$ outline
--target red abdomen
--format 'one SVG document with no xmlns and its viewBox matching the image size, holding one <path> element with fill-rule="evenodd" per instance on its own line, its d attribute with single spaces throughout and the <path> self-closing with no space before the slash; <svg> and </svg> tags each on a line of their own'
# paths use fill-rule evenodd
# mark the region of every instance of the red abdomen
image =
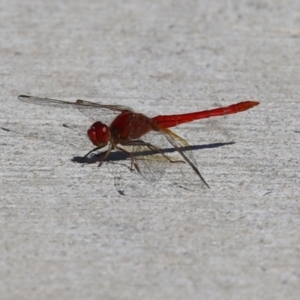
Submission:
<svg viewBox="0 0 300 300">
<path fill-rule="evenodd" d="M 167 128 L 176 126 L 183 123 L 191 122 L 195 120 L 212 117 L 217 116 L 221 116 L 231 114 L 233 114 L 247 110 L 259 104 L 259 102 L 255 101 L 246 101 L 224 107 L 208 110 L 189 113 L 174 115 L 161 115 L 155 117 L 151 119 L 162 128 Z"/>
</svg>

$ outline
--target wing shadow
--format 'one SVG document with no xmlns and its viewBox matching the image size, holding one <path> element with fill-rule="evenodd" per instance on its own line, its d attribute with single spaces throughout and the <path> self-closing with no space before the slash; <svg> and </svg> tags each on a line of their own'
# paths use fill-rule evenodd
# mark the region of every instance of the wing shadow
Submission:
<svg viewBox="0 0 300 300">
<path fill-rule="evenodd" d="M 201 145 L 195 145 L 184 147 L 183 147 L 178 148 L 182 151 L 191 151 L 217 148 L 221 147 L 235 144 L 235 142 L 228 142 L 226 143 L 217 143 Z M 83 156 L 77 156 L 73 157 L 71 161 L 77 163 L 85 164 L 89 164 L 99 162 L 99 160 L 103 155 L 103 153 L 98 153 L 87 157 Z M 108 156 L 105 161 L 112 162 L 124 161 L 128 159 L 128 155 L 124 153 L 119 151 L 114 151 L 116 152 L 111 152 Z M 153 154 L 153 152 L 149 151 L 145 151 L 141 152 L 136 152 L 135 155 L 138 155 L 149 156 Z M 175 148 L 166 148 L 161 150 L 164 153 L 173 153 L 177 151 Z"/>
</svg>

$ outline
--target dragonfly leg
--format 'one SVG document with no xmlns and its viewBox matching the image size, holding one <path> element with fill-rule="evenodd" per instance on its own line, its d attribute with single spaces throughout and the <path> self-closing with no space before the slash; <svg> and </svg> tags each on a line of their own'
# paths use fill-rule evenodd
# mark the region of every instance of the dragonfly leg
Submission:
<svg viewBox="0 0 300 300">
<path fill-rule="evenodd" d="M 112 148 L 111 144 L 107 150 L 98 154 L 94 156 L 94 159 L 90 159 L 87 163 L 91 163 L 100 162 L 99 165 L 100 167 L 102 163 L 106 158 L 107 158 L 110 153 L 112 149 Z M 87 160 L 88 156 L 95 151 L 99 150 L 100 149 L 104 147 L 96 147 L 87 153 L 82 159 L 83 161 Z"/>
<path fill-rule="evenodd" d="M 128 156 L 129 156 L 131 160 L 131 163 L 130 170 L 133 171 L 135 167 L 136 171 L 137 169 L 137 172 L 140 172 L 139 168 L 136 162 L 135 161 L 134 155 L 131 152 L 127 151 L 121 147 L 117 146 L 115 146 L 116 149 L 124 153 Z"/>
<path fill-rule="evenodd" d="M 101 147 L 97 147 L 89 151 L 88 153 L 84 155 L 83 160 L 87 158 L 90 154 L 104 147 L 102 145 Z M 104 153 L 108 152 L 106 151 L 104 152 L 102 153 Z"/>
</svg>

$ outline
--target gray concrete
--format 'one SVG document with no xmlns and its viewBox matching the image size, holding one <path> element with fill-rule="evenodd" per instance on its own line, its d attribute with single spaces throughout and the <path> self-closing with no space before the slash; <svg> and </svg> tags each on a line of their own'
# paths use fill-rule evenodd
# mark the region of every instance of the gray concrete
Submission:
<svg viewBox="0 0 300 300">
<path fill-rule="evenodd" d="M 0 299 L 300 299 L 300 194 L 299 183 L 300 109 L 299 105 L 300 67 L 300 4 L 299 0 L 247 1 L 110 1 L 11 0 L 0 3 L 1 106 L 0 125 L 7 130 L 0 130 L 1 181 L 0 212 Z M 107 164 L 99 168 L 95 165 L 83 166 L 70 160 L 85 153 L 92 148 L 81 128 L 85 129 L 93 122 L 76 110 L 64 110 L 25 104 L 16 100 L 19 93 L 73 101 L 78 98 L 94 101 L 127 105 L 151 116 L 200 110 L 255 98 L 262 103 L 250 111 L 207 122 L 201 121 L 175 128 L 175 132 L 200 148 L 194 152 L 201 172 L 212 188 L 189 191 L 169 184 L 178 178 L 182 164 L 171 164 L 160 184 L 153 188 L 143 181 L 138 184 L 142 195 L 120 196 L 114 186 L 114 177 L 128 173 L 122 184 L 132 187 L 133 175 L 119 164 Z M 194 175 L 190 170 L 191 185 L 195 184 Z M 236 142 L 227 146 L 216 143 Z M 65 122 L 70 128 L 62 127 Z"/>
</svg>

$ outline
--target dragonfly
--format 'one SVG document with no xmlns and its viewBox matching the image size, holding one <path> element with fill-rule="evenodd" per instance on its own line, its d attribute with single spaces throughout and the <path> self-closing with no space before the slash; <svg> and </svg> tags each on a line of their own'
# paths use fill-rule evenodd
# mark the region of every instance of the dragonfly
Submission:
<svg viewBox="0 0 300 300">
<path fill-rule="evenodd" d="M 155 117 L 148 117 L 144 114 L 135 112 L 132 108 L 126 106 L 102 104 L 79 99 L 74 102 L 70 102 L 46 98 L 24 95 L 18 95 L 20 101 L 32 104 L 60 108 L 76 108 L 84 114 L 94 119 L 104 113 L 114 113 L 116 115 L 109 126 L 98 120 L 87 130 L 87 135 L 89 139 L 95 147 L 84 156 L 85 159 L 92 154 L 106 147 L 106 150 L 97 155 L 97 161 L 102 162 L 108 159 L 110 153 L 114 150 L 118 151 L 126 155 L 131 161 L 131 170 L 135 170 L 139 173 L 147 180 L 151 182 L 158 181 L 165 171 L 165 162 L 186 162 L 191 168 L 202 183 L 209 188 L 208 184 L 198 169 L 197 163 L 192 153 L 191 148 L 187 141 L 169 129 L 181 124 L 201 119 L 238 113 L 245 111 L 259 104 L 257 101 L 245 101 L 230 105 L 225 107 L 221 107 L 208 110 L 180 114 L 166 115 L 159 115 Z M 168 154 L 165 147 L 170 145 L 174 151 L 179 154 L 182 160 L 176 160 Z"/>
</svg>

